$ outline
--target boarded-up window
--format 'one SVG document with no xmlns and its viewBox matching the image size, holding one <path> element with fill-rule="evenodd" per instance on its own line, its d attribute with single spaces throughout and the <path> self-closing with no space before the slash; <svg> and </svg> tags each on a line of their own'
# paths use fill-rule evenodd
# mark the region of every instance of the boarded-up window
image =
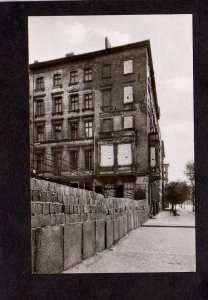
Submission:
<svg viewBox="0 0 208 300">
<path fill-rule="evenodd" d="M 102 68 L 102 78 L 109 78 L 111 75 L 111 65 L 109 64 L 105 64 L 107 65 L 103 65 Z"/>
<path fill-rule="evenodd" d="M 113 119 L 113 127 L 114 131 L 118 131 L 121 130 L 121 116 L 114 116 Z"/>
<path fill-rule="evenodd" d="M 133 64 L 132 60 L 127 60 L 125 61 L 124 62 L 124 74 L 132 73 L 133 71 Z"/>
<path fill-rule="evenodd" d="M 112 122 L 111 118 L 107 118 L 109 119 L 103 119 L 102 122 L 102 131 L 104 132 L 108 132 L 112 131 Z"/>
<path fill-rule="evenodd" d="M 110 106 L 111 104 L 111 90 L 109 89 L 105 90 L 103 90 L 102 93 L 102 103 L 103 107 Z"/>
<path fill-rule="evenodd" d="M 150 165 L 151 167 L 155 167 L 156 163 L 155 147 L 151 147 L 150 150 Z"/>
<path fill-rule="evenodd" d="M 114 152 L 113 145 L 101 145 L 101 155 L 100 166 L 103 167 L 109 167 L 114 165 Z"/>
<path fill-rule="evenodd" d="M 133 116 L 127 116 L 125 117 L 124 118 L 124 129 L 133 128 Z"/>
<path fill-rule="evenodd" d="M 128 87 L 124 87 L 124 103 L 129 103 L 133 102 L 133 87 L 131 86 L 126 86 Z"/>
<path fill-rule="evenodd" d="M 127 165 L 131 165 L 132 163 L 132 149 L 131 144 L 119 144 L 118 147 L 118 158 L 117 156 L 118 161 L 118 165 L 122 166 Z"/>
</svg>

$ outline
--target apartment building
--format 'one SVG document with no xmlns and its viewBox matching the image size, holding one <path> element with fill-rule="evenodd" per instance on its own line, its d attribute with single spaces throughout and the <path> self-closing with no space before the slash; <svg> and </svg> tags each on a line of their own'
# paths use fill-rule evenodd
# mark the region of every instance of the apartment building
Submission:
<svg viewBox="0 0 208 300">
<path fill-rule="evenodd" d="M 148 198 L 155 214 L 161 208 L 164 149 L 159 126 L 160 110 L 158 104 L 155 83 L 150 41 L 148 40 L 111 48 L 107 40 L 105 49 L 93 52 L 76 55 L 69 53 L 64 58 L 41 62 L 35 62 L 29 66 L 30 70 L 30 112 L 31 134 L 31 166 L 33 175 L 58 181 L 75 186 L 83 187 L 103 193 L 107 197 L 129 197 L 137 199 Z"/>
</svg>

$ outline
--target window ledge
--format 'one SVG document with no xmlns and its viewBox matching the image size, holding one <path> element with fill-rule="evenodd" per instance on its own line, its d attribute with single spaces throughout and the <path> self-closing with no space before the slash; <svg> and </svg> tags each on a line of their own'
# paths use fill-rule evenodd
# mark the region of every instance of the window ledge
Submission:
<svg viewBox="0 0 208 300">
<path fill-rule="evenodd" d="M 82 108 L 82 111 L 89 111 L 87 110 L 91 111 L 94 111 L 94 108 Z"/>
<path fill-rule="evenodd" d="M 52 89 L 53 88 L 54 89 L 58 88 L 62 88 L 63 86 L 63 84 L 59 84 L 57 85 L 53 85 Z"/>
<path fill-rule="evenodd" d="M 74 83 L 68 83 L 68 86 L 72 86 L 80 84 L 78 83 L 80 82 L 76 82 Z"/>
<path fill-rule="evenodd" d="M 80 109 L 76 109 L 78 110 L 68 110 L 69 113 L 74 112 L 79 113 L 80 111 Z"/>
</svg>

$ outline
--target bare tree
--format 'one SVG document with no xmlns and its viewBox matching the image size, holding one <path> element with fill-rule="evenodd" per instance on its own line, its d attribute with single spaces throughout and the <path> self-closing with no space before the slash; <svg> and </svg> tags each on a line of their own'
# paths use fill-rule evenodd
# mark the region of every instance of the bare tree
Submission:
<svg viewBox="0 0 208 300">
<path fill-rule="evenodd" d="M 195 194 L 194 196 L 195 192 L 195 179 L 194 162 L 192 161 L 188 161 L 185 166 L 184 174 L 185 174 L 189 182 L 191 190 L 191 195 L 193 207 L 193 211 L 195 211 Z"/>
</svg>

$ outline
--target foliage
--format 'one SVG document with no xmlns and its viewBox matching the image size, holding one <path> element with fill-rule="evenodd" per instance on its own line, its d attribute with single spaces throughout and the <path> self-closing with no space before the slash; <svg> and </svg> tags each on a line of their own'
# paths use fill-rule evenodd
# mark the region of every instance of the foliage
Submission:
<svg viewBox="0 0 208 300">
<path fill-rule="evenodd" d="M 184 173 L 191 184 L 191 186 L 194 186 L 195 180 L 194 162 L 192 161 L 188 161 L 185 166 L 185 168 Z"/>
<path fill-rule="evenodd" d="M 165 185 L 164 192 L 164 197 L 165 201 L 170 203 L 173 205 L 181 204 L 185 202 L 188 198 L 190 194 L 190 189 L 186 182 L 184 181 L 171 181 Z"/>
</svg>

